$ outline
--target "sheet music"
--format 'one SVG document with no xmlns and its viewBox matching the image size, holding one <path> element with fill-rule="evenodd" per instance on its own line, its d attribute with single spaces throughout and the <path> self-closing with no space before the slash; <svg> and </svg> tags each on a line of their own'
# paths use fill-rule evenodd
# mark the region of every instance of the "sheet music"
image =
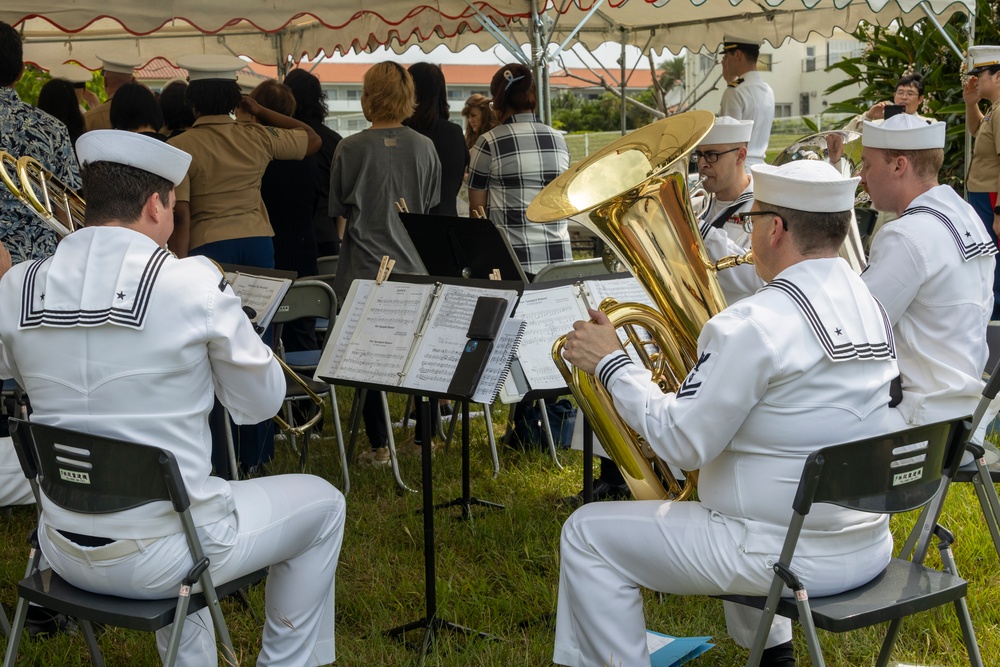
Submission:
<svg viewBox="0 0 1000 667">
<path fill-rule="evenodd" d="M 346 313 L 342 311 L 335 329 L 336 339 L 326 364 L 321 363 L 317 374 L 340 379 L 399 386 L 402 380 L 399 374 L 403 368 L 419 326 L 421 317 L 434 285 L 386 282 L 377 287 L 373 281 L 354 281 L 349 298 L 350 308 Z"/>
<path fill-rule="evenodd" d="M 603 299 L 610 297 L 616 299 L 619 303 L 630 302 L 641 303 L 656 309 L 656 305 L 637 280 L 631 276 L 621 278 L 602 280 L 589 280 L 584 282 L 593 299 L 593 307 L 597 308 Z"/>
<path fill-rule="evenodd" d="M 487 364 L 476 391 L 471 398 L 474 403 L 491 404 L 496 398 L 502 383 L 509 372 L 515 349 L 520 343 L 525 325 L 524 320 L 517 318 L 510 318 L 505 321 L 500 333 L 496 339 Z"/>
<path fill-rule="evenodd" d="M 444 285 L 435 305 L 432 318 L 416 348 L 414 362 L 403 386 L 423 389 L 431 393 L 447 393 L 467 340 L 467 335 L 478 298 L 484 296 L 505 298 L 507 302 L 505 318 L 509 318 L 517 295 L 516 291 L 453 285 Z"/>
<path fill-rule="evenodd" d="M 525 291 L 518 305 L 516 316 L 526 321 L 526 331 L 518 352 L 519 361 L 532 389 L 555 389 L 565 387 L 566 383 L 551 358 L 551 347 L 557 339 L 571 330 L 574 321 L 590 319 L 586 309 L 578 295 L 578 288 L 573 284 L 548 289 Z"/>
<path fill-rule="evenodd" d="M 288 290 L 292 282 L 290 279 L 278 278 L 238 272 L 229 272 L 224 275 L 236 295 L 240 297 L 243 306 L 252 308 L 256 314 L 252 319 L 253 323 L 263 327 L 267 326 L 275 313 L 284 295 Z"/>
</svg>

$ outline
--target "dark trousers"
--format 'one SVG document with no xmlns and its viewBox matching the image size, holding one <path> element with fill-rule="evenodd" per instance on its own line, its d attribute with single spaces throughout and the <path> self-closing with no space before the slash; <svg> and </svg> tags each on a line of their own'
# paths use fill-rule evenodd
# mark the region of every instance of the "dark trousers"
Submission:
<svg viewBox="0 0 1000 667">
<path fill-rule="evenodd" d="M 976 210 L 995 246 L 998 242 L 998 238 L 993 229 L 994 214 L 993 209 L 997 202 L 997 193 L 969 192 L 967 196 L 969 203 Z M 1000 320 L 1000 261 L 995 268 L 994 287 L 994 303 L 991 320 Z"/>
</svg>

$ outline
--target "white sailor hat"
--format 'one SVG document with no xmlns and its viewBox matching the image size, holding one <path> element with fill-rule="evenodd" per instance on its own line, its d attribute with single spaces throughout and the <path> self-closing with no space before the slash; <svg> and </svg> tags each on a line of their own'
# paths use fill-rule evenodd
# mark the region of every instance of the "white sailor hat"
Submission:
<svg viewBox="0 0 1000 667">
<path fill-rule="evenodd" d="M 92 80 L 93 76 L 91 71 L 77 64 L 71 63 L 67 63 L 55 66 L 48 72 L 53 79 L 62 79 L 74 84 L 84 84 Z"/>
<path fill-rule="evenodd" d="M 969 47 L 967 61 L 968 67 L 967 74 L 972 75 L 977 75 L 986 68 L 1000 64 L 1000 46 L 981 45 Z"/>
<path fill-rule="evenodd" d="M 222 80 L 237 81 L 237 72 L 247 66 L 246 61 L 235 56 L 221 55 L 197 54 L 179 57 L 177 62 L 178 66 L 188 71 L 188 80 L 193 82 L 199 80 Z"/>
<path fill-rule="evenodd" d="M 723 51 L 727 51 L 743 47 L 759 48 L 763 43 L 761 39 L 751 38 L 745 36 L 729 35 L 725 35 L 723 43 L 721 47 Z"/>
<path fill-rule="evenodd" d="M 76 143 L 77 156 L 81 165 L 103 161 L 113 162 L 141 169 L 165 178 L 176 186 L 182 181 L 186 174 L 192 159 L 191 155 L 163 141 L 137 133 L 118 130 L 93 130 L 80 136 Z"/>
<path fill-rule="evenodd" d="M 777 166 L 763 164 L 750 166 L 754 184 L 754 198 L 759 202 L 801 211 L 822 213 L 847 211 L 853 209 L 859 177 L 845 178 L 840 171 L 827 162 L 820 160 L 797 160 Z"/>
<path fill-rule="evenodd" d="M 117 55 L 104 55 L 98 54 L 97 57 L 102 61 L 103 69 L 106 72 L 133 75 L 135 70 L 141 63 L 138 59 L 127 56 Z"/>
<path fill-rule="evenodd" d="M 728 116 L 721 116 L 716 118 L 713 127 L 700 143 L 702 145 L 708 145 L 746 143 L 750 141 L 751 133 L 754 122 L 750 120 L 738 120 Z"/>
<path fill-rule="evenodd" d="M 862 146 L 871 148 L 905 150 L 942 149 L 945 144 L 946 126 L 944 122 L 938 121 L 928 124 L 926 120 L 911 114 L 899 114 L 878 123 L 863 121 Z"/>
</svg>

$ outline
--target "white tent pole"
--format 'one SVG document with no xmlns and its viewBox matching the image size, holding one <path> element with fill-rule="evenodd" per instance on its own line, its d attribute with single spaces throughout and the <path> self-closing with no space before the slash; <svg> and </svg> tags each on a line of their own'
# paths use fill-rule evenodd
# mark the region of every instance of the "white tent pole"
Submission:
<svg viewBox="0 0 1000 667">
<path fill-rule="evenodd" d="M 489 17 L 471 3 L 470 0 L 465 0 L 466 4 L 472 11 L 481 24 L 514 58 L 526 66 L 532 67 L 532 64 L 519 47 L 504 35 Z"/>
<path fill-rule="evenodd" d="M 598 0 L 579 22 L 566 38 L 558 47 L 552 55 L 551 58 L 557 58 L 566 48 L 585 24 L 586 24 L 593 14 L 597 12 L 605 0 Z"/>
<path fill-rule="evenodd" d="M 537 0 L 531 0 L 531 29 L 530 33 L 531 45 L 531 59 L 534 77 L 536 84 L 538 114 L 544 124 L 551 125 L 551 108 L 548 104 L 547 99 L 548 89 L 547 91 L 545 72 L 547 68 L 543 43 L 543 28 Z"/>
<path fill-rule="evenodd" d="M 928 19 L 936 28 L 943 37 L 950 48 L 961 60 L 965 57 L 962 51 L 961 51 L 950 37 L 936 17 L 930 10 L 926 2 L 921 2 L 919 5 Z"/>
</svg>

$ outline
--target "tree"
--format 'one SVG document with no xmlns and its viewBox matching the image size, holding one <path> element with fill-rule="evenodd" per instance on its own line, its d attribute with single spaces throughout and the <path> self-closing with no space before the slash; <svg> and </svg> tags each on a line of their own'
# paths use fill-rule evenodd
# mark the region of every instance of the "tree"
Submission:
<svg viewBox="0 0 1000 667">
<path fill-rule="evenodd" d="M 921 113 L 947 123 L 945 161 L 941 173 L 941 181 L 959 187 L 963 181 L 964 169 L 965 108 L 962 98 L 962 75 L 966 64 L 959 60 L 940 33 L 929 21 L 923 20 L 909 27 L 903 26 L 887 28 L 862 24 L 852 35 L 865 45 L 860 56 L 843 60 L 830 66 L 827 70 L 840 70 L 846 75 L 844 80 L 827 89 L 826 95 L 854 85 L 861 86 L 858 94 L 844 101 L 830 104 L 825 113 L 845 113 L 854 115 L 864 112 L 877 102 L 891 97 L 896 81 L 906 73 L 915 72 L 924 76 L 925 100 Z M 1000 44 L 1000 10 L 992 0 L 978 0 L 974 44 Z M 952 16 L 944 27 L 951 40 L 960 47 L 966 45 L 967 15 L 958 13 Z"/>
</svg>

